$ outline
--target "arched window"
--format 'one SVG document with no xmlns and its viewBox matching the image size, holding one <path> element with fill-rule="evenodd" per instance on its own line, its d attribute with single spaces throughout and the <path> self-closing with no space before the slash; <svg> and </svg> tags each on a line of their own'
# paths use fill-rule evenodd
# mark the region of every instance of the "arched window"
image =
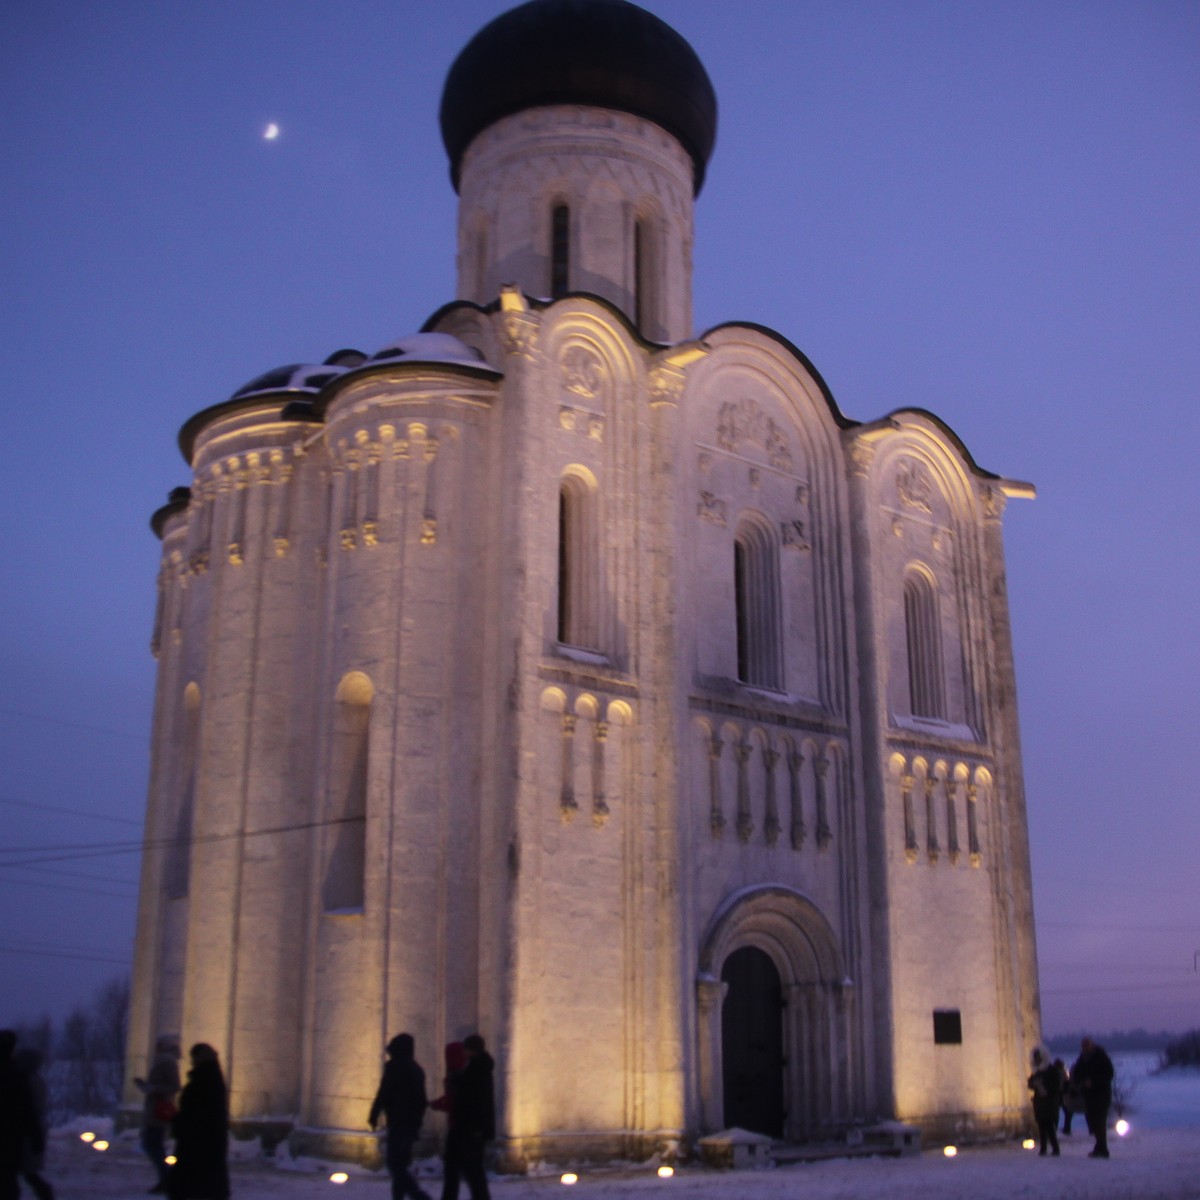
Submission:
<svg viewBox="0 0 1200 1200">
<path fill-rule="evenodd" d="M 922 572 L 910 569 L 904 581 L 904 603 L 911 715 L 945 720 L 945 694 L 942 664 L 940 625 L 937 596 L 932 581 Z"/>
<path fill-rule="evenodd" d="M 596 650 L 600 650 L 599 587 L 599 537 L 595 480 L 580 470 L 570 471 L 563 476 L 559 490 L 558 601 L 557 636 L 559 643 Z"/>
<path fill-rule="evenodd" d="M 552 299 L 558 299 L 566 295 L 569 289 L 570 221 L 570 210 L 566 204 L 555 204 L 551 214 L 550 293 Z"/>
<path fill-rule="evenodd" d="M 328 912 L 360 911 L 363 907 L 365 895 L 366 817 L 369 753 L 369 721 L 373 689 L 369 679 L 360 672 L 351 672 L 342 679 L 336 695 L 333 736 L 331 746 L 327 814 L 331 823 L 329 842 L 331 849 L 323 889 L 323 907 Z"/>
<path fill-rule="evenodd" d="M 179 899 L 188 896 L 190 884 L 190 872 L 198 759 L 200 720 L 200 690 L 194 682 L 187 685 L 183 699 L 183 739 L 181 761 L 182 788 L 174 828 L 174 835 L 169 846 L 165 876 L 165 890 L 168 898 Z"/>
<path fill-rule="evenodd" d="M 634 308 L 635 326 L 645 337 L 655 338 L 658 334 L 657 248 L 653 223 L 648 217 L 638 217 L 634 227 L 634 281 L 635 285 Z"/>
<path fill-rule="evenodd" d="M 775 689 L 780 687 L 782 674 L 780 658 L 778 567 L 776 546 L 771 532 L 764 522 L 753 518 L 743 518 L 736 531 L 734 546 L 734 572 L 738 679 L 745 683 Z"/>
</svg>

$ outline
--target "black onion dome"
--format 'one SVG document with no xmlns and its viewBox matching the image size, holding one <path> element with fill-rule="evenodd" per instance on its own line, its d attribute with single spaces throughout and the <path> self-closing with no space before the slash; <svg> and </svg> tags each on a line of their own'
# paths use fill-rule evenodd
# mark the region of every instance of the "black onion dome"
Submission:
<svg viewBox="0 0 1200 1200">
<path fill-rule="evenodd" d="M 448 72 L 440 109 L 440 124 L 456 190 L 462 157 L 473 138 L 498 119 L 534 107 L 552 105 L 589 105 L 624 111 L 656 123 L 679 140 L 693 160 L 698 194 L 715 141 L 717 121 L 716 96 L 705 68 L 687 41 L 659 18 L 626 0 L 531 0 L 488 23 L 465 47 Z"/>
</svg>

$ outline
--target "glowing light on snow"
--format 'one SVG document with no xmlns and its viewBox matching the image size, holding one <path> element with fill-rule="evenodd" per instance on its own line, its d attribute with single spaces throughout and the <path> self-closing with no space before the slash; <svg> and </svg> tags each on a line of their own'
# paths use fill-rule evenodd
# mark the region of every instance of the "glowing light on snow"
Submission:
<svg viewBox="0 0 1200 1200">
<path fill-rule="evenodd" d="M 946 1158 L 951 1158 L 957 1156 L 958 1151 L 956 1146 L 948 1145 L 944 1147 L 943 1152 Z"/>
<path fill-rule="evenodd" d="M 348 1174 L 344 1172 L 336 1172 L 330 1175 L 330 1182 L 338 1185 L 345 1184 L 349 1178 Z"/>
<path fill-rule="evenodd" d="M 1122 1118 L 1117 1121 L 1114 1127 L 1116 1133 L 1121 1137 L 1125 1137 L 1130 1132 L 1130 1127 L 1129 1122 Z"/>
<path fill-rule="evenodd" d="M 92 1149 L 102 1152 L 105 1151 L 110 1147 L 108 1141 L 104 1140 L 96 1140 L 92 1142 Z"/>
<path fill-rule="evenodd" d="M 658 1177 L 663 1179 L 670 1178 L 674 1175 L 674 1168 L 668 1165 L 663 1165 L 658 1168 L 657 1173 Z"/>
<path fill-rule="evenodd" d="M 86 1143 L 90 1143 L 94 1142 L 96 1138 L 96 1134 L 91 1131 L 87 1131 L 80 1134 L 80 1140 Z"/>
<path fill-rule="evenodd" d="M 279 137 L 280 131 L 280 127 L 274 122 L 270 122 L 265 128 L 263 135 L 264 140 L 275 140 Z"/>
<path fill-rule="evenodd" d="M 569 1171 L 561 1176 L 560 1182 L 565 1185 L 575 1185 L 578 1181 L 578 1175 Z"/>
<path fill-rule="evenodd" d="M 1035 1147 L 1035 1141 L 1032 1139 L 1025 1139 L 1022 1143 L 1022 1148 L 1026 1150 L 1033 1150 Z"/>
<path fill-rule="evenodd" d="M 173 1155 L 169 1155 L 165 1157 L 164 1161 L 166 1165 L 173 1166 L 177 1163 L 177 1158 Z"/>
</svg>

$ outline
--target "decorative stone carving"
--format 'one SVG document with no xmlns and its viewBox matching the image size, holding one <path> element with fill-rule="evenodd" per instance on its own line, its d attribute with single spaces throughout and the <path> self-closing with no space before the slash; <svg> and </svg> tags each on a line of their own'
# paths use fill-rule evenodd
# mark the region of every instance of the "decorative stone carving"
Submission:
<svg viewBox="0 0 1200 1200">
<path fill-rule="evenodd" d="M 781 522 L 780 526 L 781 534 L 781 543 L 783 547 L 801 551 L 810 551 L 810 544 L 805 535 L 804 522 L 800 519 L 793 519 Z"/>
<path fill-rule="evenodd" d="M 758 402 L 751 397 L 735 401 L 724 401 L 719 410 L 715 443 L 722 449 L 735 453 L 747 442 L 763 450 L 772 466 L 781 470 L 790 470 L 792 466 L 792 455 L 786 436 L 775 420 L 766 413 Z"/>
<path fill-rule="evenodd" d="M 814 762 L 816 785 L 816 843 L 819 850 L 826 850 L 832 841 L 833 833 L 828 821 L 826 780 L 831 760 L 823 755 Z"/>
<path fill-rule="evenodd" d="M 560 814 L 561 819 L 564 823 L 571 820 L 578 808 L 574 793 L 573 770 L 573 744 L 577 719 L 572 713 L 563 713 L 562 716 Z"/>
<path fill-rule="evenodd" d="M 778 752 L 767 748 L 763 753 L 765 773 L 765 788 L 766 792 L 765 807 L 764 834 L 767 844 L 773 846 L 777 843 L 781 829 L 777 806 L 775 783 L 775 768 L 780 756 Z"/>
<path fill-rule="evenodd" d="M 945 794 L 947 842 L 948 857 L 952 865 L 957 865 L 960 858 L 960 849 L 958 837 L 958 824 L 956 802 L 957 783 L 948 773 L 943 783 Z"/>
<path fill-rule="evenodd" d="M 606 801 L 604 783 L 604 755 L 609 723 L 597 719 L 594 727 L 593 750 L 593 796 L 592 819 L 594 827 L 601 828 L 607 820 L 610 810 Z"/>
<path fill-rule="evenodd" d="M 575 430 L 577 422 L 577 415 L 574 409 L 567 406 L 560 406 L 559 413 L 559 423 L 561 428 L 569 432 Z"/>
<path fill-rule="evenodd" d="M 666 365 L 660 365 L 651 370 L 648 377 L 648 387 L 651 405 L 655 407 L 665 404 L 677 404 L 683 390 L 686 380 L 683 370 Z"/>
<path fill-rule="evenodd" d="M 926 846 L 928 861 L 932 864 L 936 863 L 940 856 L 940 849 L 936 829 L 935 794 L 938 779 L 931 771 L 924 780 L 927 837 Z"/>
<path fill-rule="evenodd" d="M 726 501 L 717 497 L 711 492 L 701 491 L 699 495 L 699 501 L 697 512 L 699 518 L 715 525 L 723 527 L 727 525 L 727 505 Z"/>
<path fill-rule="evenodd" d="M 994 520 L 998 520 L 1003 516 L 1007 503 L 1007 497 L 998 489 L 991 487 L 984 487 L 981 492 L 981 501 L 985 517 Z"/>
<path fill-rule="evenodd" d="M 803 816 L 801 782 L 801 772 L 804 760 L 803 755 L 796 750 L 788 754 L 789 781 L 791 808 L 791 843 L 794 850 L 802 850 L 806 837 L 806 829 Z"/>
<path fill-rule="evenodd" d="M 540 321 L 536 314 L 526 311 L 507 311 L 502 314 L 500 325 L 501 340 L 507 353 L 526 358 L 531 358 L 536 348 L 539 332 Z"/>
<path fill-rule="evenodd" d="M 850 443 L 849 452 L 851 474 L 864 477 L 869 474 L 876 455 L 876 446 L 859 440 Z"/>
<path fill-rule="evenodd" d="M 932 500 L 934 493 L 934 486 L 924 465 L 913 459 L 906 459 L 901 462 L 897 470 L 896 481 L 898 495 L 902 504 L 928 513 L 932 512 Z"/>
<path fill-rule="evenodd" d="M 598 355 L 581 345 L 575 344 L 568 347 L 562 356 L 560 366 L 564 389 L 570 393 L 591 399 L 597 396 L 606 377 L 604 365 Z"/>
</svg>

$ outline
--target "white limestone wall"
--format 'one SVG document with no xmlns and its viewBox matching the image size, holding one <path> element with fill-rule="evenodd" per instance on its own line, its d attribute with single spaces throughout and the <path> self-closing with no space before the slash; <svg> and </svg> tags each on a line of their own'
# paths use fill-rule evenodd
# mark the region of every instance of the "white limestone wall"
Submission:
<svg viewBox="0 0 1200 1200">
<path fill-rule="evenodd" d="M 336 771 L 330 738 L 338 683 L 352 673 L 371 681 L 367 767 L 365 888 L 362 906 L 334 911 L 320 897 L 337 848 L 332 830 L 318 839 L 309 981 L 310 1046 L 303 1118 L 310 1128 L 360 1128 L 378 1080 L 382 1045 L 401 1028 L 413 1033 L 435 1080 L 443 1041 L 462 1036 L 479 1024 L 478 909 L 480 771 L 480 646 L 486 618 L 486 594 L 472 568 L 484 551 L 488 461 L 487 418 L 493 391 L 489 382 L 447 379 L 444 372 L 420 373 L 410 369 L 396 376 L 375 373 L 346 387 L 327 414 L 331 480 L 327 544 L 329 586 L 320 724 L 326 735 L 318 767 L 329 815 L 338 805 Z"/>
<path fill-rule="evenodd" d="M 656 124 L 628 114 L 590 107 L 555 106 L 533 109 L 501 119 L 476 136 L 464 155 L 460 175 L 458 296 L 484 305 L 496 297 L 502 285 L 514 284 L 530 296 L 550 297 L 551 211 L 562 203 L 571 211 L 568 290 L 594 293 L 613 303 L 633 321 L 638 308 L 634 232 L 640 219 L 645 235 L 641 333 L 651 341 L 680 342 L 691 334 L 691 262 L 693 238 L 693 163 L 680 144 Z"/>
<path fill-rule="evenodd" d="M 977 481 L 946 433 L 930 418 L 907 413 L 856 435 L 850 452 L 856 468 L 853 480 L 867 527 L 861 569 L 870 603 L 858 611 L 865 637 L 875 637 L 874 675 L 865 678 L 865 702 L 876 703 L 882 806 L 873 820 L 878 828 L 877 861 L 887 905 L 877 918 L 876 937 L 890 982 L 892 1103 L 898 1116 L 932 1126 L 1012 1127 L 1023 1118 L 1022 1068 L 1028 1051 L 1022 1025 L 1037 1008 L 1036 977 L 1018 965 L 1031 932 L 1013 900 L 1028 891 L 1028 866 L 1014 854 L 1004 780 L 1010 767 L 996 739 L 984 681 L 995 681 L 998 669 L 989 600 L 994 591 L 981 494 L 991 489 Z M 937 717 L 913 712 L 909 682 L 910 654 L 903 603 L 904 576 L 915 569 L 935 583 L 945 708 Z M 961 1013 L 962 1045 L 933 1044 L 934 1009 Z"/>
</svg>

